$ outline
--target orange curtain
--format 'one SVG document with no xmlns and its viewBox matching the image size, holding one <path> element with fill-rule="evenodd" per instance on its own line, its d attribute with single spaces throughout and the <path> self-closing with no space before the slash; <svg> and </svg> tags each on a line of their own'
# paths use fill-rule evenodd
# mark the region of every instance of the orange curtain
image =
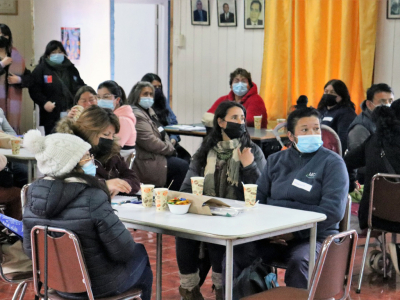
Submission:
<svg viewBox="0 0 400 300">
<path fill-rule="evenodd" d="M 296 103 L 297 98 L 301 95 L 308 95 L 309 104 L 316 108 L 323 93 L 323 88 L 326 82 L 331 79 L 339 79 L 345 82 L 350 92 L 351 97 L 359 114 L 361 102 L 365 99 L 365 92 L 372 83 L 375 48 L 378 0 L 266 0 L 265 17 L 265 28 L 264 51 L 260 94 L 265 102 L 270 120 L 285 118 L 290 107 Z"/>
</svg>

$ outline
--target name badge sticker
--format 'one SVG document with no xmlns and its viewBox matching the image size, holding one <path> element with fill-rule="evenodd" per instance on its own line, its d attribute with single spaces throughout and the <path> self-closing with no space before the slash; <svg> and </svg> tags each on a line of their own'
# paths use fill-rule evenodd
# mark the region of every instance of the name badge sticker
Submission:
<svg viewBox="0 0 400 300">
<path fill-rule="evenodd" d="M 295 178 L 292 184 L 294 186 L 307 191 L 310 192 L 311 188 L 312 190 L 312 185 L 309 184 L 298 180 L 296 179 Z"/>
<path fill-rule="evenodd" d="M 161 125 L 159 128 L 158 126 L 158 131 L 160 132 L 164 131 L 164 129 Z"/>
<path fill-rule="evenodd" d="M 3 122 L 3 118 L 0 118 L 0 124 L 4 123 Z"/>
<path fill-rule="evenodd" d="M 323 121 L 331 122 L 333 119 L 333 117 L 325 117 L 324 116 Z"/>
</svg>

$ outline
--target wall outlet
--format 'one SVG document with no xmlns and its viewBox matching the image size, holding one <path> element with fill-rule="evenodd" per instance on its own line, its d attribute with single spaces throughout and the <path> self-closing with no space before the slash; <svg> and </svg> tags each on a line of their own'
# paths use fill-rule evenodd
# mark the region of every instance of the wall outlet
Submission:
<svg viewBox="0 0 400 300">
<path fill-rule="evenodd" d="M 174 45 L 180 48 L 183 48 L 185 45 L 185 36 L 181 34 L 177 35 L 176 35 L 174 39 Z"/>
</svg>

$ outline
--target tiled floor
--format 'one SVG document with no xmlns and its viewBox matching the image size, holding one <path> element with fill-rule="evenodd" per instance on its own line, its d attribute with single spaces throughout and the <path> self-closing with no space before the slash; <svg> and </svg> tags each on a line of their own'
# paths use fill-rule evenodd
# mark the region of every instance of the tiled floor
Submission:
<svg viewBox="0 0 400 300">
<path fill-rule="evenodd" d="M 362 247 L 357 250 L 356 262 L 354 271 L 353 282 L 351 289 L 351 300 L 361 300 L 382 299 L 389 300 L 400 299 L 400 276 L 396 276 L 393 271 L 387 280 L 383 280 L 382 276 L 375 273 L 365 273 L 363 281 L 362 290 L 361 294 L 356 294 L 355 291 L 360 269 L 362 254 Z M 180 298 L 178 291 L 179 281 L 178 270 L 175 257 L 175 248 L 174 237 L 170 236 L 163 236 L 163 283 L 162 290 L 163 300 L 179 300 Z M 156 254 L 156 235 L 143 231 L 137 231 L 132 234 L 136 241 L 144 244 L 148 252 L 154 275 L 155 274 Z M 0 282 L 0 300 L 10 300 L 17 285 L 10 285 L 6 283 Z M 201 290 L 205 299 L 216 299 L 211 290 L 212 282 L 211 284 L 210 274 Z M 34 295 L 32 285 L 30 284 L 24 299 L 33 299 Z M 284 276 L 284 270 L 279 270 L 279 283 L 283 285 L 282 280 Z M 154 277 L 153 290 L 153 295 L 152 299 L 155 299 L 155 276 Z M 365 239 L 360 239 L 359 244 L 363 244 Z"/>
</svg>

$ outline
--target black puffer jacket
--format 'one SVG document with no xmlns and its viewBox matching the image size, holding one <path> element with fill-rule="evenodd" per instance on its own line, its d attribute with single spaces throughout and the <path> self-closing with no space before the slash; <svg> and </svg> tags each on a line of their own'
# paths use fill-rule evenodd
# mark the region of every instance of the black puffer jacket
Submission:
<svg viewBox="0 0 400 300">
<path fill-rule="evenodd" d="M 92 289 L 95 297 L 104 297 L 115 293 L 132 271 L 133 264 L 135 272 L 135 276 L 138 280 L 143 272 L 148 261 L 148 257 L 143 245 L 135 243 L 129 232 L 114 213 L 112 208 L 108 201 L 108 197 L 105 192 L 100 189 L 91 187 L 81 181 L 69 182 L 58 180 L 46 179 L 36 180 L 28 189 L 27 200 L 23 218 L 24 232 L 23 246 L 26 254 L 31 257 L 31 246 L 30 231 L 36 225 L 45 225 L 63 228 L 70 230 L 77 234 L 80 240 L 92 285 Z M 135 262 L 127 269 L 127 262 L 132 260 Z"/>
</svg>

